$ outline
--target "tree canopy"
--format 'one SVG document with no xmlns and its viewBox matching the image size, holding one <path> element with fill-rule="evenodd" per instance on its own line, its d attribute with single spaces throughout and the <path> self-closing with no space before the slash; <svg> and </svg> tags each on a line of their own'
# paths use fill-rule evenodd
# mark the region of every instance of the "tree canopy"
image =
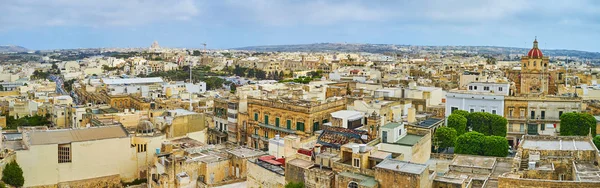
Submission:
<svg viewBox="0 0 600 188">
<path fill-rule="evenodd" d="M 473 131 L 464 134 L 458 137 L 456 141 L 455 153 L 459 154 L 480 155 L 487 156 L 506 157 L 508 154 L 509 147 L 507 139 L 505 137 L 497 136 L 485 136 L 484 134 Z"/>
<path fill-rule="evenodd" d="M 457 137 L 455 149 L 455 153 L 460 154 L 480 155 L 483 154 L 483 144 L 485 139 L 485 135 L 481 133 L 476 132 L 472 131 L 474 132 L 469 132 Z"/>
<path fill-rule="evenodd" d="M 286 188 L 304 188 L 304 183 L 302 182 L 290 182 L 286 184 L 285 187 Z"/>
<path fill-rule="evenodd" d="M 469 114 L 469 112 L 464 110 L 453 110 L 451 114 L 461 115 L 462 116 L 466 118 Z"/>
<path fill-rule="evenodd" d="M 457 136 L 457 132 L 455 129 L 448 127 L 441 127 L 436 130 L 434 137 L 434 144 L 440 149 L 444 149 L 455 146 L 455 144 Z"/>
<path fill-rule="evenodd" d="M 7 128 L 8 129 L 15 129 L 20 126 L 37 126 L 48 125 L 52 122 L 49 121 L 49 115 L 43 116 L 37 115 L 33 115 L 35 116 L 27 116 L 17 119 L 16 120 L 14 116 L 8 116 L 6 120 Z"/>
<path fill-rule="evenodd" d="M 5 166 L 5 169 L 1 172 L 3 173 L 2 177 L 2 181 L 10 185 L 17 187 L 22 187 L 24 183 L 23 171 L 22 170 L 18 164 L 14 161 Z"/>
<path fill-rule="evenodd" d="M 596 135 L 593 139 L 593 141 L 594 145 L 598 148 L 600 148 L 600 135 Z"/>
<path fill-rule="evenodd" d="M 467 117 L 467 127 L 474 131 L 480 132 L 487 136 L 492 135 L 506 137 L 507 127 L 506 129 L 507 122 L 506 118 L 499 115 L 492 114 L 484 112 L 476 112 L 470 113 Z"/>
<path fill-rule="evenodd" d="M 456 130 L 457 134 L 457 136 L 459 136 L 467 132 L 467 118 L 461 115 L 452 113 L 447 120 L 447 126 Z"/>
<path fill-rule="evenodd" d="M 509 154 L 508 153 L 509 148 L 508 141 L 505 137 L 495 136 L 487 136 L 484 141 L 484 144 L 483 155 L 488 156 L 505 157 Z"/>
<path fill-rule="evenodd" d="M 596 135 L 596 120 L 593 116 L 589 114 L 572 112 L 570 113 L 565 113 L 560 116 L 560 136 L 586 136 L 591 131 L 592 136 Z"/>
</svg>

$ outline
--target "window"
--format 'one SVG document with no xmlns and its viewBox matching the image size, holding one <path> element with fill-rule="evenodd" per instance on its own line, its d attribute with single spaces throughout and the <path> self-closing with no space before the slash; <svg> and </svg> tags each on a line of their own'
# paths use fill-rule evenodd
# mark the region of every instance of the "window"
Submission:
<svg viewBox="0 0 600 188">
<path fill-rule="evenodd" d="M 477 90 L 477 86 L 474 86 L 474 89 Z"/>
<path fill-rule="evenodd" d="M 531 111 L 530 114 L 530 119 L 535 119 L 535 111 Z"/>
<path fill-rule="evenodd" d="M 354 158 L 353 161 L 353 167 L 360 168 L 360 159 L 358 158 Z"/>
<path fill-rule="evenodd" d="M 314 122 L 313 125 L 313 132 L 316 131 L 320 130 L 319 129 L 319 122 L 317 121 L 318 122 Z"/>
<path fill-rule="evenodd" d="M 485 112 L 485 109 L 481 109 L 481 112 Z"/>
<path fill-rule="evenodd" d="M 302 122 L 297 122 L 296 129 L 296 130 L 303 131 L 304 131 L 304 123 Z"/>
<path fill-rule="evenodd" d="M 492 110 L 492 114 L 496 114 L 496 110 Z"/>
<path fill-rule="evenodd" d="M 58 147 L 58 163 L 69 163 L 72 161 L 71 158 L 71 145 L 69 144 L 59 144 Z"/>
<path fill-rule="evenodd" d="M 519 131 L 523 133 L 524 131 L 524 124 L 522 123 L 521 122 Z"/>
<path fill-rule="evenodd" d="M 563 111 L 559 111 L 559 119 L 560 117 L 563 113 Z"/>
<path fill-rule="evenodd" d="M 267 125 L 269 124 L 269 119 L 268 115 L 264 115 L 264 124 L 268 124 Z"/>
<path fill-rule="evenodd" d="M 489 86 L 484 86 L 484 91 L 489 91 Z"/>
<path fill-rule="evenodd" d="M 402 135 L 402 129 L 399 129 L 399 133 L 398 131 L 399 134 L 397 135 Z"/>
<path fill-rule="evenodd" d="M 348 184 L 348 188 L 358 188 L 358 184 L 355 182 L 351 182 Z"/>
<path fill-rule="evenodd" d="M 514 109 L 513 111 L 513 109 L 509 109 L 509 112 L 508 117 L 512 117 Z"/>
<path fill-rule="evenodd" d="M 470 113 L 473 113 L 474 111 L 474 109 L 470 109 Z"/>
<path fill-rule="evenodd" d="M 280 121 L 279 117 L 276 117 L 275 122 L 276 127 L 279 127 L 279 121 Z"/>
<path fill-rule="evenodd" d="M 545 111 L 541 111 L 541 119 L 545 119 Z M 543 129 L 542 128 L 542 130 L 543 130 Z"/>
<path fill-rule="evenodd" d="M 540 124 L 540 130 L 544 131 L 545 129 L 545 124 Z"/>
<path fill-rule="evenodd" d="M 256 113 L 254 115 L 254 120 L 257 121 L 258 121 L 259 117 L 258 119 L 259 115 L 260 114 Z"/>
<path fill-rule="evenodd" d="M 508 127 L 508 132 L 513 132 L 513 124 L 509 124 Z"/>
<path fill-rule="evenodd" d="M 473 90 L 473 86 L 469 86 L 469 90 Z"/>
<path fill-rule="evenodd" d="M 146 148 L 147 150 L 146 146 L 148 145 L 144 144 L 136 144 L 137 148 L 137 152 L 140 153 L 146 152 Z"/>
<path fill-rule="evenodd" d="M 520 116 L 521 118 L 525 116 L 525 109 L 520 109 Z"/>
<path fill-rule="evenodd" d="M 268 131 L 266 129 L 264 132 L 264 137 L 267 138 L 268 138 Z"/>
<path fill-rule="evenodd" d="M 503 91 L 503 87 L 499 87 L 498 89 L 499 91 Z"/>
<path fill-rule="evenodd" d="M 289 120 L 286 121 L 287 127 L 287 129 L 291 129 L 292 120 L 287 119 Z"/>
<path fill-rule="evenodd" d="M 458 107 L 451 107 L 451 113 L 455 111 L 456 110 L 458 110 Z"/>
</svg>

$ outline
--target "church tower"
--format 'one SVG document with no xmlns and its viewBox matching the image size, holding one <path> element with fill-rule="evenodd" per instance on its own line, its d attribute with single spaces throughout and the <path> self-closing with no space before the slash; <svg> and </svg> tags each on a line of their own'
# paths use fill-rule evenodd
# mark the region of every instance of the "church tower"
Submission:
<svg viewBox="0 0 600 188">
<path fill-rule="evenodd" d="M 549 58 L 543 55 L 542 51 L 539 48 L 537 39 L 535 39 L 533 43 L 533 48 L 529 51 L 527 55 L 521 58 L 520 84 L 520 94 L 529 95 L 547 95 L 549 92 L 549 86 L 550 74 L 548 70 Z"/>
</svg>

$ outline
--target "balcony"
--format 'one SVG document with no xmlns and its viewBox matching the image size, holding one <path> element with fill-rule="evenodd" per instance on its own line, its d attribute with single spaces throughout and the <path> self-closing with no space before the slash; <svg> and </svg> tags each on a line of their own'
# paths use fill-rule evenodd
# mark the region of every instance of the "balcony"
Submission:
<svg viewBox="0 0 600 188">
<path fill-rule="evenodd" d="M 281 127 L 273 126 L 275 125 L 270 125 L 262 123 L 258 123 L 259 126 L 261 127 L 270 129 L 278 131 L 287 133 L 291 134 L 295 134 L 296 131 L 294 130 L 289 129 Z"/>
</svg>

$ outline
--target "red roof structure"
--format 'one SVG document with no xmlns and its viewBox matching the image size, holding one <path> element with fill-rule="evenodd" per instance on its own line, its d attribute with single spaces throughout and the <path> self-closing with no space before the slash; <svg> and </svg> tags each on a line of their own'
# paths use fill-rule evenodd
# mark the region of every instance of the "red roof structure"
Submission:
<svg viewBox="0 0 600 188">
<path fill-rule="evenodd" d="M 536 38 L 534 41 L 533 48 L 528 52 L 527 56 L 530 58 L 539 58 L 543 57 L 543 55 L 542 51 L 538 48 L 538 43 Z"/>
</svg>

